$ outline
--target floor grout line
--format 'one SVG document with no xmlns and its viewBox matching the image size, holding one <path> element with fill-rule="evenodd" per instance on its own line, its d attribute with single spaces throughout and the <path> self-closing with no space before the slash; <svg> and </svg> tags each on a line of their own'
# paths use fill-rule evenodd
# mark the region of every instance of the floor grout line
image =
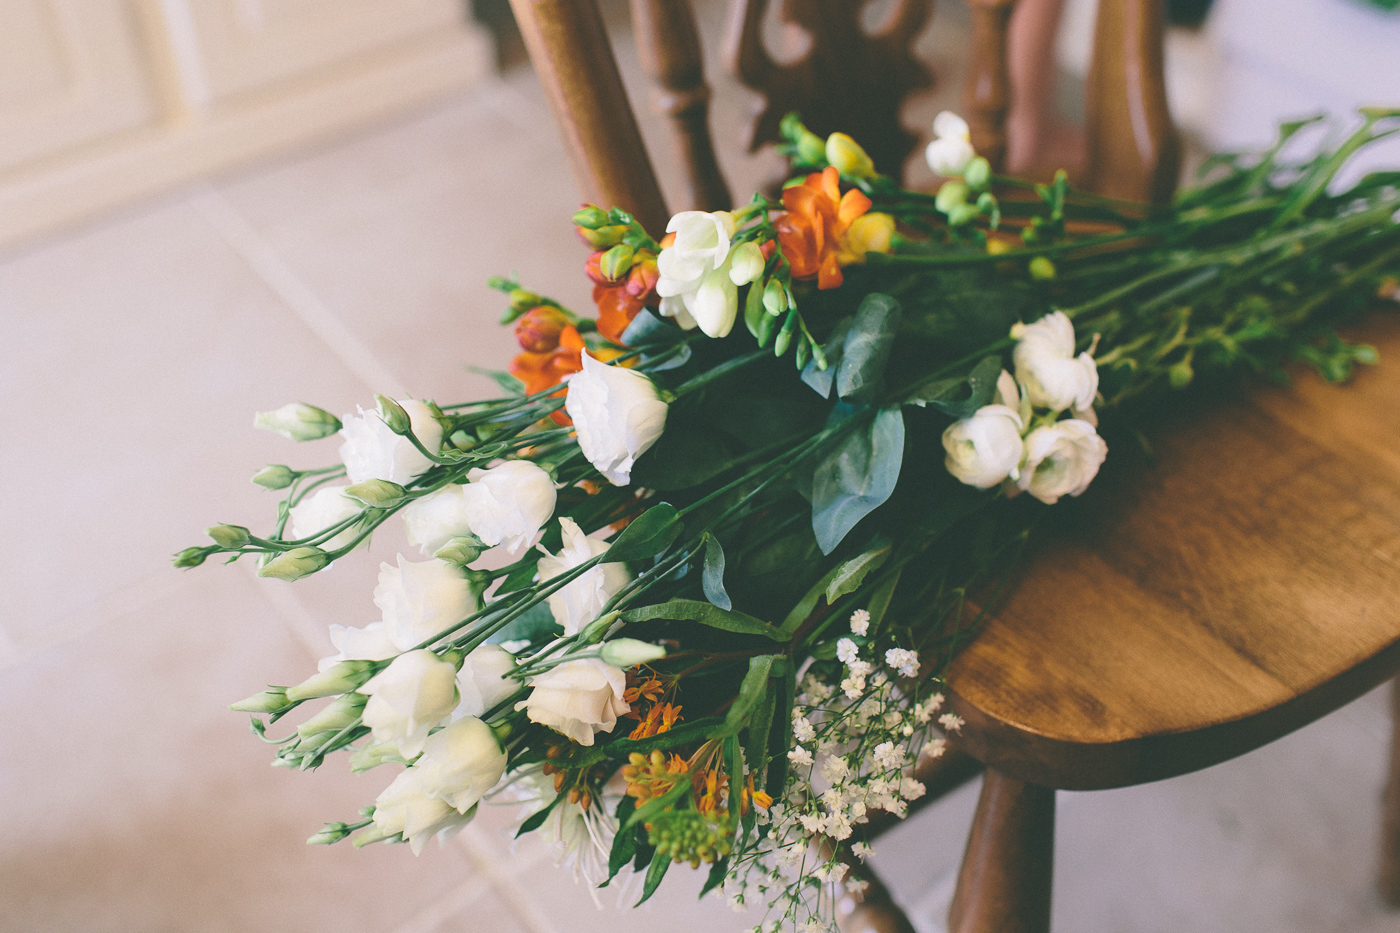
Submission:
<svg viewBox="0 0 1400 933">
<path fill-rule="evenodd" d="M 401 398 L 407 394 L 402 382 L 346 325 L 340 318 L 293 270 L 283 258 L 222 193 L 206 183 L 199 186 L 190 203 L 277 297 L 367 386 L 386 394 Z"/>
</svg>

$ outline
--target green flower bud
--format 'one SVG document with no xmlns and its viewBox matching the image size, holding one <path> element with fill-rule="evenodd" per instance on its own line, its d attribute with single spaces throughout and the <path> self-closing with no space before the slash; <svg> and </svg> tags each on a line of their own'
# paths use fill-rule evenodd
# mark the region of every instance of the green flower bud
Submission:
<svg viewBox="0 0 1400 933">
<path fill-rule="evenodd" d="M 765 309 L 769 315 L 776 317 L 782 315 L 787 309 L 788 304 L 786 290 L 782 282 L 775 278 L 771 278 L 764 287 L 762 300 Z"/>
<path fill-rule="evenodd" d="M 322 409 L 298 402 L 288 404 L 273 411 L 256 413 L 254 421 L 255 428 L 268 430 L 295 441 L 306 441 L 320 439 L 335 433 L 341 429 L 341 420 Z"/>
<path fill-rule="evenodd" d="M 318 547 L 298 547 L 274 556 L 264 562 L 257 572 L 259 577 L 273 577 L 289 581 L 295 580 L 324 568 L 329 562 L 329 555 Z"/>
<path fill-rule="evenodd" d="M 198 566 L 204 562 L 208 553 L 204 548 L 196 547 L 189 547 L 179 552 L 174 556 L 173 565 L 178 568 L 190 568 Z"/>
<path fill-rule="evenodd" d="M 287 688 L 284 692 L 288 700 L 299 701 L 351 692 L 369 680 L 375 669 L 375 662 L 366 660 L 348 660 L 337 663 L 326 670 L 316 674 L 294 687 Z"/>
<path fill-rule="evenodd" d="M 616 282 L 626 276 L 632 265 L 634 254 L 634 248 L 624 243 L 620 243 L 607 250 L 599 261 L 599 272 L 610 282 Z"/>
<path fill-rule="evenodd" d="M 347 825 L 343 822 L 325 823 L 322 829 L 307 839 L 307 845 L 326 845 L 335 843 L 349 835 L 350 831 Z"/>
<path fill-rule="evenodd" d="M 600 650 L 600 659 L 610 665 L 624 670 L 629 668 L 665 657 L 667 653 L 665 648 L 630 638 L 619 638 L 604 643 Z"/>
<path fill-rule="evenodd" d="M 393 433 L 403 436 L 411 433 L 411 421 L 409 415 L 398 402 L 378 393 L 375 397 L 380 417 Z"/>
<path fill-rule="evenodd" d="M 514 288 L 508 294 L 511 308 L 516 311 L 521 312 L 527 311 L 541 304 L 544 299 L 536 293 L 520 288 Z"/>
<path fill-rule="evenodd" d="M 826 143 L 818 136 L 808 130 L 795 112 L 785 116 L 780 124 L 780 134 L 789 142 L 793 149 L 793 161 L 799 165 L 818 166 L 826 162 Z"/>
<path fill-rule="evenodd" d="M 603 639 L 613 624 L 620 616 L 620 611 L 613 611 L 590 622 L 580 633 L 580 641 L 591 645 Z"/>
<path fill-rule="evenodd" d="M 450 539 L 434 553 L 435 558 L 465 566 L 476 560 L 489 547 L 473 535 L 468 534 L 454 537 Z"/>
<path fill-rule="evenodd" d="M 1194 377 L 1194 373 L 1190 356 L 1187 356 L 1171 366 L 1168 372 L 1169 384 L 1175 389 L 1184 389 L 1190 384 Z"/>
<path fill-rule="evenodd" d="M 938 210 L 945 214 L 950 214 L 955 207 L 966 204 L 968 192 L 968 186 L 963 182 L 956 180 L 951 180 L 944 183 L 940 188 L 936 196 L 935 205 Z"/>
<path fill-rule="evenodd" d="M 873 177 L 877 174 L 872 160 L 862 147 L 849 135 L 839 132 L 834 132 L 828 137 L 824 146 L 824 155 L 829 164 L 834 165 L 843 176 L 855 179 L 864 179 Z"/>
<path fill-rule="evenodd" d="M 274 490 L 285 488 L 291 485 L 295 480 L 298 474 L 285 465 L 268 465 L 261 470 L 252 477 L 252 482 L 267 489 Z"/>
<path fill-rule="evenodd" d="M 205 531 L 216 543 L 225 548 L 236 549 L 248 544 L 250 540 L 250 531 L 245 527 L 227 524 L 221 524 L 209 528 Z"/>
<path fill-rule="evenodd" d="M 610 224 L 593 229 L 583 228 L 576 228 L 580 236 L 589 245 L 595 249 L 608 249 L 620 243 L 630 230 L 627 225 L 617 224 Z"/>
<path fill-rule="evenodd" d="M 797 322 L 797 309 L 791 309 L 788 314 L 781 329 L 778 334 L 774 346 L 775 357 L 780 357 L 785 354 L 790 344 Z"/>
<path fill-rule="evenodd" d="M 574 213 L 571 219 L 575 226 L 592 229 L 604 226 L 608 223 L 608 214 L 600 208 L 591 204 L 587 204 Z"/>
<path fill-rule="evenodd" d="M 948 213 L 948 221 L 951 226 L 961 226 L 971 222 L 979 216 L 980 212 L 975 205 L 964 203 L 955 205 Z"/>
<path fill-rule="evenodd" d="M 346 487 L 343 494 L 359 501 L 372 508 L 388 508 L 400 502 L 405 498 L 406 490 L 398 484 L 382 479 L 373 479 Z"/>
<path fill-rule="evenodd" d="M 464 429 L 458 429 L 449 436 L 449 441 L 455 449 L 462 451 L 467 451 L 477 446 L 478 440 Z"/>
<path fill-rule="evenodd" d="M 991 168 L 987 159 L 978 155 L 968 163 L 963 172 L 963 180 L 970 189 L 977 190 L 986 187 L 991 178 Z"/>
<path fill-rule="evenodd" d="M 320 711 L 297 727 L 298 735 L 304 739 L 311 736 L 326 733 L 338 733 L 359 719 L 369 697 L 355 693 L 347 693 L 333 701 Z"/>
<path fill-rule="evenodd" d="M 395 742 L 385 742 L 383 743 L 373 743 L 355 751 L 350 755 L 349 762 L 352 771 L 357 773 L 369 770 L 381 764 L 388 763 L 407 764 L 407 760 L 402 757 Z"/>
<path fill-rule="evenodd" d="M 1042 281 L 1047 281 L 1056 277 L 1056 269 L 1052 261 L 1044 256 L 1037 256 L 1029 261 L 1028 270 L 1032 278 Z"/>
<path fill-rule="evenodd" d="M 266 714 L 275 713 L 290 705 L 285 688 L 281 687 L 270 687 L 266 690 L 230 705 L 230 709 L 234 711 Z"/>
</svg>

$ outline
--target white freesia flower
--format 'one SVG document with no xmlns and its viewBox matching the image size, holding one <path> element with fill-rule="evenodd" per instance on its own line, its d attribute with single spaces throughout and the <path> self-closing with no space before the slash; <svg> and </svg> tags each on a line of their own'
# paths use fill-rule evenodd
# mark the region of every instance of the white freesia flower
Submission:
<svg viewBox="0 0 1400 933">
<path fill-rule="evenodd" d="M 628 712 L 631 706 L 623 700 L 626 680 L 624 672 L 597 659 L 590 658 L 567 661 L 531 680 L 532 692 L 526 700 L 517 704 L 517 709 L 526 709 L 529 720 L 552 728 L 584 746 L 593 746 L 595 732 L 612 732 L 619 716 Z"/>
<path fill-rule="evenodd" d="M 349 486 L 328 486 L 320 489 L 290 509 L 291 536 L 298 539 L 308 538 L 334 525 L 359 514 L 363 507 L 358 501 L 344 495 L 344 490 Z M 358 531 L 353 524 L 319 545 L 324 550 L 336 550 L 349 544 L 356 536 Z M 368 536 L 361 544 L 368 546 Z"/>
<path fill-rule="evenodd" d="M 392 639 L 388 626 L 381 620 L 359 628 L 333 624 L 329 628 L 331 641 L 338 654 L 322 658 L 318 663 L 318 670 L 325 671 L 344 660 L 363 660 L 376 661 L 389 659 L 400 653 L 400 649 Z"/>
<path fill-rule="evenodd" d="M 970 129 L 965 120 L 950 111 L 943 111 L 936 116 L 933 123 L 933 131 L 936 138 L 927 146 L 925 154 L 929 167 L 937 175 L 946 177 L 961 175 L 976 154 L 970 140 Z"/>
<path fill-rule="evenodd" d="M 449 715 L 457 705 L 456 666 L 427 649 L 419 649 L 399 655 L 382 671 L 357 690 L 371 697 L 363 712 L 363 724 L 370 728 L 377 743 L 395 743 L 404 757 L 410 759 L 419 754 L 430 730 Z"/>
<path fill-rule="evenodd" d="M 345 440 L 338 450 L 352 485 L 377 478 L 404 485 L 432 466 L 432 462 L 421 453 L 408 438 L 396 434 L 385 424 L 376 410 L 366 412 L 360 407 L 358 416 L 348 414 L 344 416 L 341 433 Z M 442 427 L 426 404 L 409 398 L 398 402 L 409 416 L 413 433 L 428 451 L 437 451 L 441 445 Z"/>
<path fill-rule="evenodd" d="M 425 794 L 442 799 L 460 813 L 465 813 L 478 803 L 482 797 L 494 787 L 504 773 L 508 756 L 489 726 L 478 718 L 469 716 L 456 720 L 429 736 L 423 744 L 422 756 L 413 767 L 419 772 L 418 787 Z"/>
<path fill-rule="evenodd" d="M 567 377 L 566 412 L 575 424 L 579 444 L 586 458 L 614 485 L 627 486 L 635 461 L 659 439 L 665 427 L 668 405 L 661 398 L 655 385 L 646 375 L 621 367 L 604 364 L 582 351 L 582 371 Z"/>
<path fill-rule="evenodd" d="M 469 822 L 473 815 L 462 815 L 442 798 L 430 795 L 423 790 L 421 781 L 422 775 L 418 769 L 411 767 L 400 774 L 377 798 L 374 815 L 374 835 L 365 841 L 373 841 L 401 834 L 408 842 L 415 855 L 420 854 L 428 839 L 443 833 L 443 838 L 449 838 Z M 357 845 L 364 842 L 357 839 Z"/>
<path fill-rule="evenodd" d="M 661 297 L 660 312 L 675 319 L 685 330 L 700 325 L 707 335 L 718 336 L 727 305 L 731 303 L 737 308 L 737 293 L 726 266 L 730 252 L 730 241 L 736 230 L 734 214 L 724 211 L 714 212 L 686 211 L 672 216 L 666 232 L 676 234 L 673 243 L 658 254 L 657 294 Z M 724 334 L 732 326 L 733 316 L 731 312 Z"/>
<path fill-rule="evenodd" d="M 1075 338 L 1073 325 L 1063 312 L 1055 311 L 1031 324 L 1018 323 L 1011 328 L 1011 336 L 1018 341 L 1013 354 L 1017 380 L 1024 386 L 1032 405 L 1058 411 L 1067 409 L 1086 410 L 1092 407 L 1098 388 L 1097 366 L 1088 352 L 1074 356 Z"/>
<path fill-rule="evenodd" d="M 1097 474 L 1107 454 L 1107 446 L 1091 424 L 1078 419 L 1065 419 L 1050 425 L 1033 429 L 1025 439 L 1025 457 L 1018 485 L 1045 504 L 1054 504 L 1062 495 L 1077 496 L 1084 492 Z"/>
<path fill-rule="evenodd" d="M 507 675 L 517 666 L 514 656 L 497 645 L 482 645 L 467 654 L 456 679 L 460 700 L 454 716 L 481 716 L 516 692 L 520 684 Z"/>
<path fill-rule="evenodd" d="M 943 432 L 942 441 L 947 455 L 945 465 L 949 472 L 963 483 L 984 489 L 997 485 L 1008 478 L 1016 479 L 1023 452 L 1022 431 L 1024 426 L 1019 414 L 1009 406 L 993 404 L 981 407 L 970 417 L 956 421 Z"/>
<path fill-rule="evenodd" d="M 598 564 L 548 597 L 548 604 L 556 622 L 562 626 L 566 635 L 573 635 L 597 617 L 605 604 L 631 579 L 625 564 L 616 562 Z M 541 584 L 608 551 L 609 543 L 586 535 L 571 518 L 560 518 L 563 545 L 557 555 L 546 555 L 537 565 Z"/>
<path fill-rule="evenodd" d="M 412 563 L 399 554 L 397 567 L 382 562 L 374 597 L 375 605 L 380 608 L 391 639 L 401 652 L 409 650 L 466 618 L 478 608 L 477 601 L 460 567 L 447 561 L 435 560 Z"/>
</svg>

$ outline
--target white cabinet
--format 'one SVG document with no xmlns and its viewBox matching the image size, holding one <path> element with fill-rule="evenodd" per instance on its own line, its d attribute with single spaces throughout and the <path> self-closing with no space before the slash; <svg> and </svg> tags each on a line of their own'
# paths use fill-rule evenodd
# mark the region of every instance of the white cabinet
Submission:
<svg viewBox="0 0 1400 933">
<path fill-rule="evenodd" d="M 487 71 L 492 59 L 487 38 L 468 21 L 464 0 L 0 0 L 0 248 L 183 181 L 376 119 L 435 95 L 465 86 Z"/>
</svg>

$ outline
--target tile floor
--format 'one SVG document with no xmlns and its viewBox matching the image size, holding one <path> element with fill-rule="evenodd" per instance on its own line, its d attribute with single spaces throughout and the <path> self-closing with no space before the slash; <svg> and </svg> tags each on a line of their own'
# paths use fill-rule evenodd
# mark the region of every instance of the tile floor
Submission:
<svg viewBox="0 0 1400 933">
<path fill-rule="evenodd" d="M 579 198 L 532 75 L 520 68 L 454 99 L 312 151 L 193 187 L 0 258 L 0 404 L 13 421 L 0 458 L 7 513 L 0 557 L 0 932 L 345 931 L 369 933 L 731 931 L 753 924 L 716 901 L 695 902 L 698 880 L 680 875 L 642 912 L 599 911 L 534 842 L 513 845 L 501 832 L 511 813 L 488 812 L 452 845 L 415 859 L 405 848 L 306 848 L 300 842 L 324 820 L 350 817 L 383 783 L 330 767 L 308 776 L 267 768 L 268 753 L 224 707 L 267 682 L 295 681 L 327 647 L 326 624 L 371 622 L 372 568 L 398 546 L 390 534 L 330 573 L 294 586 L 256 579 L 243 567 L 171 571 L 167 557 L 216 521 L 262 524 L 274 501 L 246 480 L 264 462 L 331 460 L 333 448 L 299 449 L 250 427 L 250 413 L 299 398 L 342 412 L 382 391 L 466 398 L 489 388 L 462 365 L 500 366 L 512 349 L 485 276 L 517 269 L 531 286 L 567 301 L 584 302 L 583 255 L 565 220 Z M 1309 728 L 1241 760 L 1177 781 L 1109 793 L 1061 795 L 1055 922 L 1058 930 L 1088 933 L 1400 931 L 1370 890 L 1388 727 L 1385 699 L 1376 693 Z M 876 859 L 924 933 L 939 929 L 977 790 L 969 786 L 882 841 Z M 943 29 L 925 41 L 936 68 L 957 59 L 964 21 L 951 3 Z M 771 157 L 726 159 L 737 191 L 773 173 Z M 715 112 L 722 139 L 747 105 L 730 97 Z M 954 79 L 916 108 L 919 122 L 957 92 Z M 704 27 L 713 36 L 720 14 L 707 7 Z"/>
</svg>

